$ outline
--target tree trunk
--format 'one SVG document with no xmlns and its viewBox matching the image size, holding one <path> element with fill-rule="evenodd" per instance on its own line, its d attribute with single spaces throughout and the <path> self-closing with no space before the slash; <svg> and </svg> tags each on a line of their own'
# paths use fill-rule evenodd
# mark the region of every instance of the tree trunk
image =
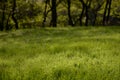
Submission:
<svg viewBox="0 0 120 80">
<path fill-rule="evenodd" d="M 18 29 L 18 22 L 15 16 L 16 12 L 15 14 L 16 6 L 16 0 L 13 0 L 13 4 L 12 13 L 12 18 L 15 24 L 15 28 Z"/>
<path fill-rule="evenodd" d="M 86 9 L 85 13 L 86 17 L 85 26 L 88 26 L 89 24 L 89 11 L 91 4 L 92 0 L 88 0 L 90 1 L 87 1 L 88 5 L 86 5 Z"/>
<path fill-rule="evenodd" d="M 111 8 L 112 0 L 109 0 L 108 12 L 107 15 L 106 20 L 108 25 L 109 18 L 110 16 Z"/>
<path fill-rule="evenodd" d="M 5 1 L 3 1 L 3 7 L 2 12 L 3 10 L 2 15 L 2 17 L 0 30 L 3 31 L 4 30 L 4 26 L 5 16 L 5 10 L 6 8 Z"/>
<path fill-rule="evenodd" d="M 85 6 L 83 5 L 82 4 L 83 8 L 82 6 L 82 11 L 79 18 L 80 26 L 82 26 L 82 21 L 85 10 Z"/>
<path fill-rule="evenodd" d="M 86 5 L 85 16 L 86 14 L 85 26 L 88 26 L 88 18 L 89 20 L 88 11 L 88 7 Z"/>
<path fill-rule="evenodd" d="M 43 16 L 44 14 L 43 18 L 44 18 L 42 23 L 42 27 L 45 27 L 45 25 L 47 14 L 47 0 L 45 2 L 45 10 Z"/>
<path fill-rule="evenodd" d="M 57 4 L 56 6 L 56 0 L 51 0 L 52 2 L 52 9 L 51 7 L 52 12 L 51 17 L 52 17 L 51 24 L 52 27 L 57 27 L 57 12 L 56 8 Z"/>
<path fill-rule="evenodd" d="M 96 24 L 97 19 L 96 21 L 98 13 L 98 12 L 101 8 L 104 3 L 104 1 L 100 3 L 98 3 L 98 4 L 94 10 L 92 12 L 94 15 L 93 21 L 92 25 L 95 26 Z"/>
<path fill-rule="evenodd" d="M 102 22 L 104 26 L 106 23 L 106 15 L 109 2 L 108 4 L 108 1 L 110 0 L 107 0 L 106 3 L 104 12 L 103 17 L 103 22 Z"/>
<path fill-rule="evenodd" d="M 68 8 L 68 19 L 69 17 L 68 23 L 69 25 L 74 26 L 71 15 L 71 8 L 70 10 L 71 6 L 71 0 L 67 0 Z"/>
<path fill-rule="evenodd" d="M 106 3 L 106 4 L 103 16 L 103 25 L 109 24 L 108 23 L 110 15 L 111 8 L 112 0 L 107 0 Z"/>
</svg>

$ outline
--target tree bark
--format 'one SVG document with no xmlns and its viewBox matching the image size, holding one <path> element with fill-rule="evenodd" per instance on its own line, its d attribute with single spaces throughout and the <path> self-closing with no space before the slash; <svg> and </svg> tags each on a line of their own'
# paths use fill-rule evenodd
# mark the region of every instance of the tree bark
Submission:
<svg viewBox="0 0 120 80">
<path fill-rule="evenodd" d="M 89 9 L 91 5 L 92 0 L 87 0 L 86 4 L 83 0 L 79 0 L 82 4 L 83 9 L 82 10 L 79 20 L 80 21 L 80 25 L 82 25 L 83 14 L 84 16 L 84 13 L 86 18 L 85 22 L 85 26 L 88 26 L 89 22 L 88 23 L 89 17 L 89 13 L 88 15 Z"/>
<path fill-rule="evenodd" d="M 52 17 L 51 24 L 52 27 L 57 27 L 57 13 L 56 6 L 57 8 L 56 1 L 57 0 L 51 0 L 52 2 L 52 9 L 51 7 L 52 12 L 51 17 Z"/>
<path fill-rule="evenodd" d="M 88 5 L 86 5 L 86 11 L 85 12 L 86 17 L 85 26 L 88 26 L 89 24 L 89 11 L 91 4 L 92 0 L 89 0 L 89 2 L 88 0 L 86 4 L 88 3 Z"/>
<path fill-rule="evenodd" d="M 80 26 L 84 25 L 82 24 L 82 20 L 85 10 L 85 6 L 83 5 L 82 4 L 83 8 L 82 6 L 82 11 L 79 18 Z"/>
<path fill-rule="evenodd" d="M 104 26 L 106 23 L 106 15 L 109 2 L 108 4 L 108 1 L 110 0 L 107 0 L 106 3 L 104 12 L 103 17 L 103 21 L 102 22 Z"/>
<path fill-rule="evenodd" d="M 16 0 L 13 0 L 13 4 L 12 13 L 12 20 L 13 20 L 15 24 L 15 28 L 18 29 L 19 27 L 18 26 L 18 22 L 15 16 L 16 12 L 15 13 L 16 7 Z"/>
<path fill-rule="evenodd" d="M 112 0 L 109 0 L 108 12 L 106 20 L 108 25 L 109 18 L 110 16 L 111 8 Z"/>
<path fill-rule="evenodd" d="M 43 15 L 43 19 L 44 18 L 42 23 L 42 27 L 45 27 L 45 25 L 47 14 L 47 0 L 45 2 L 45 10 Z"/>
<path fill-rule="evenodd" d="M 97 4 L 99 5 L 95 6 L 97 7 L 93 9 L 95 10 L 92 11 L 94 15 L 93 21 L 92 25 L 95 26 L 96 24 L 97 19 L 96 21 L 98 13 L 98 12 L 101 8 L 104 3 L 104 1 L 100 3 Z"/>
<path fill-rule="evenodd" d="M 4 26 L 5 16 L 5 10 L 6 8 L 5 1 L 3 1 L 3 7 L 2 12 L 3 10 L 2 15 L 2 17 L 0 30 L 3 31 L 4 30 Z"/>
<path fill-rule="evenodd" d="M 68 10 L 68 24 L 72 26 L 74 26 L 71 15 L 71 8 L 70 10 L 71 6 L 71 0 L 67 0 Z"/>
<path fill-rule="evenodd" d="M 111 9 L 112 0 L 107 0 L 106 3 L 106 4 L 103 16 L 103 25 L 109 24 L 108 23 L 110 15 Z"/>
<path fill-rule="evenodd" d="M 81 2 L 82 6 L 82 11 L 79 18 L 80 25 L 81 27 L 83 23 L 82 22 L 83 16 L 85 12 L 86 5 L 84 1 L 82 0 L 78 0 Z"/>
</svg>

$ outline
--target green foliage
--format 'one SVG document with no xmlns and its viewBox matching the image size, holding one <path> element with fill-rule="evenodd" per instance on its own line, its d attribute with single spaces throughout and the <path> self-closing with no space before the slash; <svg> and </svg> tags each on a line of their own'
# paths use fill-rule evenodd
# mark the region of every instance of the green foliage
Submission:
<svg viewBox="0 0 120 80">
<path fill-rule="evenodd" d="M 42 27 L 43 17 L 43 16 L 45 9 L 45 0 L 16 0 L 16 6 L 15 15 L 14 15 L 18 22 L 19 26 L 19 28 L 28 28 L 39 27 L 37 26 Z M 0 29 L 2 25 L 2 28 L 3 26 L 5 31 L 6 27 L 10 28 L 8 30 L 13 28 L 13 29 L 15 28 L 14 24 L 15 24 L 13 20 L 12 19 L 12 14 L 13 0 L 5 0 L 7 1 L 2 0 L 1 2 L 0 0 Z M 89 18 L 88 24 L 91 25 L 93 20 L 94 20 L 95 13 L 97 14 L 96 19 L 95 25 L 102 25 L 103 15 L 105 7 L 106 1 L 108 0 L 92 0 L 91 5 L 88 11 L 89 15 L 88 14 Z M 69 21 L 67 7 L 67 0 L 57 0 L 57 14 L 58 18 L 57 22 L 59 22 L 56 24 L 64 26 L 68 25 L 68 19 Z M 81 0 L 71 0 L 71 14 L 72 20 L 75 26 L 80 25 L 80 16 L 82 12 L 83 8 L 81 1 Z M 108 25 L 120 25 L 120 8 L 119 3 L 120 5 L 120 0 L 113 0 L 112 3 L 111 9 L 110 16 L 108 23 Z M 52 5 L 50 1 L 48 1 L 47 6 L 46 12 L 47 12 L 46 20 L 45 25 L 48 26 L 49 26 L 52 19 L 51 14 L 51 5 Z M 83 25 L 85 24 L 86 15 L 84 10 L 84 13 L 82 17 L 83 17 L 81 21 L 82 21 Z M 101 7 L 95 11 L 95 10 L 101 3 L 102 5 L 102 7 Z M 3 11 L 5 11 L 4 15 L 5 15 L 3 20 Z M 82 0 L 84 1 L 89 1 L 91 0 Z M 3 8 L 5 4 L 5 10 L 3 10 L 4 8 Z"/>
<path fill-rule="evenodd" d="M 120 28 L 118 27 L 98 27 L 96 28 L 92 27 L 86 28 L 85 27 L 79 28 L 78 27 L 74 28 L 68 27 L 64 28 L 58 27 L 60 28 L 55 28 L 33 29 L 27 29 L 8 32 L 0 32 L 0 63 L 0 80 L 119 80 L 120 78 L 120 49 L 119 51 L 120 45 Z"/>
</svg>

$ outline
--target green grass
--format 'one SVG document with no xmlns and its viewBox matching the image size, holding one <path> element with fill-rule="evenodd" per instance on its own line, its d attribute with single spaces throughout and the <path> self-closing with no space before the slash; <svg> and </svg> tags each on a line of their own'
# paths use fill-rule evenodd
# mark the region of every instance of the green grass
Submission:
<svg viewBox="0 0 120 80">
<path fill-rule="evenodd" d="M 120 27 L 90 27 L 86 28 L 84 27 L 80 28 L 76 27 L 77 28 L 72 28 L 68 27 L 70 28 L 55 28 L 33 29 L 29 29 L 6 32 L 0 32 L 0 80 L 120 80 Z"/>
</svg>

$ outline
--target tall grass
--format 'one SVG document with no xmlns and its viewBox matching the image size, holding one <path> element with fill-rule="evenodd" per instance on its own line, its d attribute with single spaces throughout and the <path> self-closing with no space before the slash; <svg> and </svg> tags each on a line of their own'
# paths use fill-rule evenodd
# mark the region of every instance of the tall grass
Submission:
<svg viewBox="0 0 120 80">
<path fill-rule="evenodd" d="M 83 28 L 85 27 L 79 28 L 72 28 L 68 27 L 70 28 L 55 28 L 33 29 L 29 29 L 21 30 L 6 32 L 0 32 L 0 80 L 120 80 L 120 28 L 118 27 L 101 27 L 93 28 L 95 27 Z"/>
</svg>

